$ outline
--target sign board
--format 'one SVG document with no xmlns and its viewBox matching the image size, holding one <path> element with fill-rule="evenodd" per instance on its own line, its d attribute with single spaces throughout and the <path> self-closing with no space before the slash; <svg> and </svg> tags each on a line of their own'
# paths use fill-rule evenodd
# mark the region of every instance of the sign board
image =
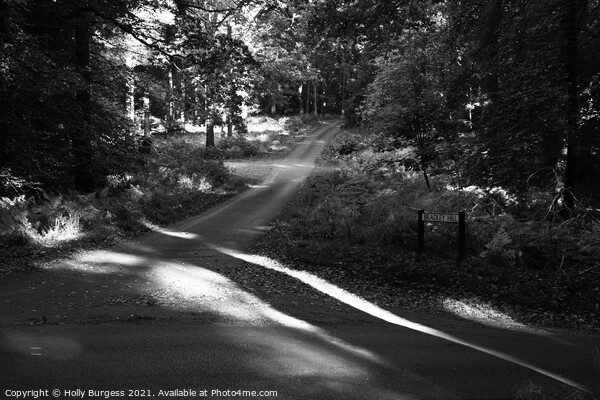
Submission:
<svg viewBox="0 0 600 400">
<path fill-rule="evenodd" d="M 418 210 L 418 235 L 417 258 L 424 252 L 425 224 L 427 222 L 458 223 L 458 258 L 459 262 L 466 258 L 466 223 L 465 212 L 463 211 L 456 213 L 449 214 L 435 213 L 428 213 L 423 210 Z"/>
<path fill-rule="evenodd" d="M 433 213 L 429 213 L 425 212 L 424 214 L 423 212 L 423 221 L 426 222 L 434 222 L 453 223 L 457 223 L 459 222 L 459 218 L 458 213 L 450 214 Z"/>
</svg>

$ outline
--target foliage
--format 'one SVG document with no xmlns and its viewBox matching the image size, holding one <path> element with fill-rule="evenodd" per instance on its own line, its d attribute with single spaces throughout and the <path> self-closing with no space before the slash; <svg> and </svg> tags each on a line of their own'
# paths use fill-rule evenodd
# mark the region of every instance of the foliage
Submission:
<svg viewBox="0 0 600 400">
<path fill-rule="evenodd" d="M 193 136 L 178 139 L 154 140 L 151 159 L 133 174 L 109 175 L 106 188 L 84 195 L 75 192 L 53 195 L 43 194 L 43 198 L 22 195 L 14 198 L 0 198 L 0 247 L 7 245 L 38 246 L 52 248 L 77 240 L 88 241 L 114 239 L 116 235 L 126 235 L 137 234 L 148 229 L 143 221 L 149 221 L 156 224 L 166 224 L 200 212 L 213 204 L 221 198 L 230 196 L 245 187 L 243 183 L 234 180 L 222 162 L 203 159 L 204 149 Z"/>
<path fill-rule="evenodd" d="M 514 266 L 517 256 L 517 254 L 515 250 L 508 247 L 512 242 L 512 240 L 504 228 L 500 228 L 500 230 L 493 236 L 491 241 L 485 245 L 485 250 L 479 255 L 494 265 L 503 265 Z"/>
<path fill-rule="evenodd" d="M 526 322 L 555 325 L 583 326 L 597 330 L 600 304 L 596 299 L 600 289 L 600 252 L 598 215 L 591 212 L 563 222 L 547 221 L 549 204 L 554 200 L 545 193 L 530 191 L 527 197 L 528 220 L 517 218 L 521 210 L 514 196 L 502 189 L 486 190 L 471 187 L 459 190 L 451 185 L 447 175 L 433 174 L 431 191 L 420 178 L 420 173 L 404 166 L 401 161 L 405 155 L 388 150 L 388 141 L 360 130 L 341 132 L 326 150 L 319 162 L 323 169 L 312 175 L 303 186 L 299 196 L 287 208 L 282 219 L 277 222 L 262 243 L 262 249 L 273 256 L 284 256 L 301 264 L 298 268 L 307 268 L 352 288 L 366 284 L 365 293 L 416 290 L 421 297 L 477 299 L 517 316 Z M 426 224 L 426 252 L 419 262 L 415 262 L 416 238 L 416 216 L 419 209 L 435 212 L 454 212 L 465 209 L 467 217 L 467 260 L 457 265 L 457 230 L 455 224 Z M 390 167 L 393 154 L 397 154 L 397 163 Z"/>
<path fill-rule="evenodd" d="M 251 157 L 255 156 L 261 152 L 260 146 L 258 143 L 249 141 L 244 137 L 240 135 L 237 135 L 231 138 L 223 138 L 219 141 L 218 146 L 223 152 L 224 158 L 240 158 Z"/>
</svg>

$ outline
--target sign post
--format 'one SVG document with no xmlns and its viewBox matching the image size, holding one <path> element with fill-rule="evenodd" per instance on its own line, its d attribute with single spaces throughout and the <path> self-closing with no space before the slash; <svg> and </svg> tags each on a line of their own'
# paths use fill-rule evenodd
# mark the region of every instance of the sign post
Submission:
<svg viewBox="0 0 600 400">
<path fill-rule="evenodd" d="M 458 224 L 459 222 L 458 231 L 458 238 L 459 254 L 458 258 L 460 262 L 466 258 L 466 228 L 465 213 L 466 212 L 462 211 L 458 213 Z"/>
<path fill-rule="evenodd" d="M 461 261 L 466 258 L 466 223 L 465 212 L 463 211 L 456 213 L 447 214 L 439 213 L 429 213 L 422 210 L 418 210 L 418 234 L 417 259 L 424 251 L 424 230 L 425 222 L 434 223 L 458 223 L 458 260 Z"/>
<path fill-rule="evenodd" d="M 424 251 L 424 223 L 423 218 L 424 210 L 418 210 L 418 238 L 417 257 L 419 257 Z"/>
</svg>

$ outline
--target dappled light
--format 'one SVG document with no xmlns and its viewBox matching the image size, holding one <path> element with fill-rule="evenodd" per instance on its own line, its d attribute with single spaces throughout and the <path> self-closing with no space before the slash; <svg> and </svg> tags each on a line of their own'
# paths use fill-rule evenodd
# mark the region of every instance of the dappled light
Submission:
<svg viewBox="0 0 600 400">
<path fill-rule="evenodd" d="M 159 258 L 152 254 L 144 256 L 115 251 L 101 250 L 84 253 L 71 262 L 61 264 L 63 268 L 84 270 L 88 273 L 99 274 L 132 275 L 139 293 L 154 296 L 157 292 L 161 294 L 161 304 L 177 311 L 208 313 L 218 316 L 227 322 L 255 325 L 277 325 L 308 334 L 319 340 L 322 346 L 329 346 L 354 357 L 380 365 L 386 365 L 384 360 L 372 352 L 353 345 L 331 335 L 323 329 L 279 311 L 256 296 L 247 292 L 223 275 L 195 264 Z M 319 357 L 324 358 L 328 357 L 321 348 Z M 187 238 L 182 232 L 177 238 Z M 130 267 L 139 267 L 139 270 L 131 270 Z M 331 369 L 335 363 L 331 365 L 325 369 Z M 297 350 L 303 354 L 306 350 Z M 148 280 L 154 284 L 147 285 Z"/>
<path fill-rule="evenodd" d="M 230 256 L 238 258 L 247 262 L 286 274 L 297 279 L 319 291 L 336 299 L 348 305 L 387 322 L 458 344 L 534 371 L 565 384 L 583 391 L 589 391 L 585 387 L 569 379 L 538 367 L 516 357 L 466 341 L 430 327 L 407 320 L 377 306 L 308 272 L 295 270 L 286 267 L 273 259 L 256 255 L 251 255 L 225 248 L 213 246 L 219 251 Z"/>
<path fill-rule="evenodd" d="M 47 230 L 40 235 L 40 239 L 45 245 L 52 246 L 59 244 L 62 242 L 74 240 L 78 239 L 84 236 L 84 235 L 80 226 L 79 216 L 70 214 L 67 217 L 62 216 L 58 218 L 49 226 Z"/>
<path fill-rule="evenodd" d="M 76 378 L 100 386 L 111 374 L 142 388 L 143 379 L 158 387 L 166 371 L 171 383 L 208 376 L 220 385 L 240 371 L 244 381 L 294 389 L 282 397 L 294 399 L 387 399 L 507 397 L 520 377 L 584 391 L 594 383 L 587 354 L 600 329 L 600 57 L 600 1 L 382 1 L 378 0 L 260 1 L 188 1 L 156 0 L 92 2 L 15 0 L 0 2 L 0 182 L 0 326 L 0 351 L 11 363 L 0 379 L 20 384 L 81 372 Z M 106 377 L 89 372 L 114 365 Z M 48 369 L 58 359 L 70 368 Z"/>
<path fill-rule="evenodd" d="M 182 239 L 195 240 L 203 237 L 194 233 L 163 228 L 156 225 L 150 223 L 144 220 L 139 221 L 149 229 L 155 232 L 168 236 Z"/>
<path fill-rule="evenodd" d="M 442 305 L 445 310 L 462 318 L 493 327 L 502 328 L 532 332 L 539 332 L 539 329 L 534 329 L 516 321 L 509 316 L 493 308 L 490 305 L 475 301 L 464 301 L 447 298 L 442 301 Z"/>
<path fill-rule="evenodd" d="M 98 250 L 84 253 L 80 255 L 76 256 L 76 261 L 83 263 L 112 263 L 119 265 L 135 266 L 144 263 L 146 259 L 143 257 L 136 255 L 106 250 Z"/>
<path fill-rule="evenodd" d="M 190 190 L 196 190 L 205 192 L 213 189 L 213 185 L 210 183 L 206 177 L 201 178 L 198 182 L 196 176 L 190 176 L 183 173 L 178 179 L 178 183 L 180 186 L 182 188 Z"/>
<path fill-rule="evenodd" d="M 245 291 L 232 281 L 221 274 L 212 271 L 192 264 L 165 262 L 158 260 L 151 266 L 152 270 L 150 274 L 156 282 L 174 296 L 175 301 L 168 305 L 173 308 L 208 311 L 221 316 L 233 322 L 239 322 L 255 324 L 275 324 L 312 334 L 331 345 L 363 359 L 383 365 L 383 361 L 373 353 L 344 342 L 331 336 L 324 330 L 280 311 L 267 304 L 259 298 Z"/>
</svg>

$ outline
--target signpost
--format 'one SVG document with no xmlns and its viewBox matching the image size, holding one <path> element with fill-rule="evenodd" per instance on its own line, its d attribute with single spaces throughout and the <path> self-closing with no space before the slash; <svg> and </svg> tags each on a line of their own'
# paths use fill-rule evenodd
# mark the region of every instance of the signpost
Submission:
<svg viewBox="0 0 600 400">
<path fill-rule="evenodd" d="M 463 211 L 456 213 L 445 214 L 443 213 L 429 213 L 422 210 L 418 210 L 418 239 L 417 256 L 421 255 L 424 251 L 424 234 L 425 222 L 434 223 L 458 223 L 458 259 L 460 261 L 466 258 L 466 252 L 465 250 L 466 244 L 465 235 L 466 237 L 465 216 L 465 212 Z"/>
</svg>

